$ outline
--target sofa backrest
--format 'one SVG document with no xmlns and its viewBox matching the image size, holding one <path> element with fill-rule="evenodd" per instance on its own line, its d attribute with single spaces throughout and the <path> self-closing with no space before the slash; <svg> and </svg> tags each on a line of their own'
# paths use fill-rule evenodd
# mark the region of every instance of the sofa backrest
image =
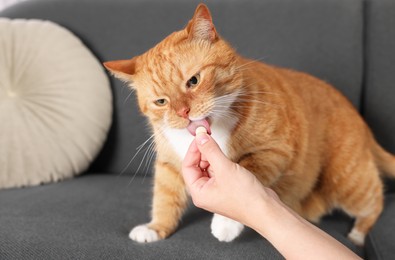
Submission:
<svg viewBox="0 0 395 260">
<path fill-rule="evenodd" d="M 346 95 L 358 109 L 362 108 L 370 123 L 377 124 L 378 128 L 379 140 L 389 142 L 389 148 L 395 152 L 395 140 L 388 131 L 382 131 L 390 114 L 394 109 L 395 105 L 387 91 L 393 81 L 394 73 L 387 75 L 389 68 L 385 71 L 380 71 L 383 60 L 375 60 L 378 51 L 382 56 L 382 50 L 375 50 L 376 46 L 391 49 L 379 40 L 381 35 L 380 18 L 373 19 L 376 11 L 367 12 L 371 19 L 369 25 L 373 32 L 368 35 L 369 51 L 366 55 L 364 51 L 365 27 L 365 15 L 364 2 L 359 0 L 250 0 L 246 1 L 226 0 L 205 1 L 211 10 L 218 32 L 234 46 L 242 55 L 269 63 L 308 72 L 331 83 Z M 199 1 L 172 0 L 168 1 L 140 0 L 67 0 L 61 1 L 39 0 L 23 3 L 5 11 L 0 15 L 12 18 L 30 18 L 47 19 L 58 23 L 74 32 L 96 55 L 102 61 L 130 58 L 146 51 L 172 32 L 183 28 L 191 17 Z M 142 149 L 139 156 L 131 161 L 136 152 L 136 148 L 149 138 L 150 132 L 146 121 L 138 111 L 135 98 L 126 85 L 111 77 L 114 96 L 114 121 L 107 141 L 101 153 L 91 167 L 91 171 L 135 173 L 140 166 L 140 174 L 145 174 L 145 162 L 140 165 L 146 151 Z M 365 66 L 364 58 L 374 59 L 370 68 Z M 389 129 L 395 130 L 395 121 L 392 117 Z M 366 70 L 372 68 L 374 72 L 366 74 Z M 380 74 L 386 73 L 385 83 Z M 395 61 L 392 55 L 388 62 Z M 394 27 L 386 29 L 394 31 Z M 387 111 L 386 106 L 392 107 Z"/>
<path fill-rule="evenodd" d="M 362 112 L 367 122 L 370 126 L 381 145 L 394 154 L 395 154 L 395 19 L 395 1 L 391 0 L 370 0 L 366 2 L 365 35 L 365 52 L 364 89 Z"/>
<path fill-rule="evenodd" d="M 395 154 L 395 61 L 395 24 L 394 20 L 395 14 L 395 1 L 391 0 L 367 0 L 365 10 L 365 54 L 364 79 L 362 103 L 362 114 L 375 135 L 376 138 L 381 145 L 389 151 Z M 395 180 L 388 180 L 386 188 L 389 191 L 395 191 Z"/>
</svg>

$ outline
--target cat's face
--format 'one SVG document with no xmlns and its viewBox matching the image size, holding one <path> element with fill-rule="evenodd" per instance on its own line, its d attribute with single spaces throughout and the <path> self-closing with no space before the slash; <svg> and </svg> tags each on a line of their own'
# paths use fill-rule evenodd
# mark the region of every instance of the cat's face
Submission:
<svg viewBox="0 0 395 260">
<path fill-rule="evenodd" d="M 193 134 L 197 126 L 202 125 L 210 131 L 211 121 L 232 116 L 231 106 L 238 94 L 238 87 L 241 83 L 241 77 L 237 71 L 236 62 L 237 56 L 232 48 L 218 36 L 212 22 L 211 16 L 208 10 L 204 5 L 200 5 L 197 9 L 193 18 L 185 29 L 171 34 L 156 46 L 145 53 L 130 60 L 117 61 L 105 63 L 105 66 L 117 76 L 130 82 L 132 87 L 136 90 L 140 109 L 150 120 L 153 124 L 158 126 L 179 129 L 186 128 Z"/>
</svg>

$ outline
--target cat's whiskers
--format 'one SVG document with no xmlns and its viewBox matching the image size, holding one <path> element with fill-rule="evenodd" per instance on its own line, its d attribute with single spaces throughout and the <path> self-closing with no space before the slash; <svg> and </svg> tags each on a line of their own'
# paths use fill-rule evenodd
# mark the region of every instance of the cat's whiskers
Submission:
<svg viewBox="0 0 395 260">
<path fill-rule="evenodd" d="M 126 171 L 129 167 L 133 161 L 144 147 L 149 141 L 153 141 L 150 139 L 153 139 L 155 135 L 153 133 L 149 138 L 136 148 L 137 151 L 136 152 L 132 158 L 130 160 L 125 167 L 121 172 L 119 175 L 120 176 L 122 176 Z"/>
<path fill-rule="evenodd" d="M 165 143 L 165 139 L 163 136 L 164 131 L 168 128 L 166 126 L 162 126 L 161 129 L 159 129 L 155 139 L 148 148 L 149 151 L 146 160 L 145 169 L 143 178 L 142 183 L 144 183 L 144 181 L 150 169 L 151 163 L 156 154 L 156 152 L 155 148 L 159 145 L 161 145 L 164 141 Z M 144 160 L 143 158 L 142 162 Z"/>
<path fill-rule="evenodd" d="M 253 93 L 255 92 L 249 92 L 251 93 L 247 93 L 239 95 L 241 97 L 252 97 L 256 98 L 259 97 L 264 98 L 258 95 L 263 95 L 263 96 L 267 94 L 270 95 L 271 95 L 275 96 L 280 94 L 272 93 L 257 92 Z"/>
<path fill-rule="evenodd" d="M 262 100 L 258 100 L 256 94 L 263 94 L 278 95 L 277 93 L 262 91 L 254 92 L 256 91 L 251 91 L 243 90 L 245 91 L 241 91 L 241 92 L 237 100 L 237 101 L 249 103 L 247 102 L 253 102 L 262 104 L 269 105 L 272 107 L 279 109 L 283 107 L 277 104 L 274 104 L 270 102 Z"/>
<path fill-rule="evenodd" d="M 212 111 L 216 113 L 223 114 L 227 113 L 227 117 L 231 118 L 232 117 L 228 114 L 234 111 L 231 110 L 233 109 L 230 109 L 238 99 L 240 95 L 241 91 L 237 91 L 229 94 L 224 95 L 214 98 L 214 104 L 215 102 L 214 108 Z"/>
<path fill-rule="evenodd" d="M 143 164 L 144 161 L 147 157 L 146 164 L 145 168 L 146 167 L 144 176 L 142 182 L 143 182 L 145 178 L 149 168 L 148 161 L 149 161 L 148 159 L 153 149 L 154 151 L 155 147 L 155 141 L 154 141 L 150 143 L 145 152 L 143 158 L 142 158 L 140 163 L 136 171 L 136 175 L 138 173 L 140 169 Z M 132 181 L 131 179 L 131 181 L 130 184 Z"/>
<path fill-rule="evenodd" d="M 221 110 L 220 111 L 216 110 L 214 110 L 213 113 L 214 114 L 217 116 L 224 118 L 231 119 L 233 120 L 235 118 L 241 119 L 245 119 L 253 123 L 258 123 L 260 122 L 256 119 L 250 117 L 239 112 L 235 110 L 230 110 L 225 112 Z"/>
<path fill-rule="evenodd" d="M 247 99 L 238 99 L 238 101 L 247 102 L 247 103 L 250 102 L 261 104 L 267 105 L 277 109 L 282 109 L 283 107 L 279 105 L 264 101 L 259 100 Z"/>
<path fill-rule="evenodd" d="M 218 114 L 223 115 L 230 111 L 230 107 L 237 99 L 239 93 L 237 92 L 233 92 L 235 93 L 232 93 L 221 96 L 214 98 L 214 106 L 211 110 L 211 112 L 213 115 L 217 115 Z"/>
<path fill-rule="evenodd" d="M 152 161 L 156 154 L 155 151 L 155 146 L 152 146 L 151 149 L 151 151 L 149 155 L 148 154 L 148 159 L 146 163 L 146 168 L 142 182 L 143 183 L 145 179 L 146 175 L 147 176 L 149 169 L 150 171 L 150 166 Z"/>
<path fill-rule="evenodd" d="M 232 99 L 216 100 L 215 106 L 220 106 L 224 108 L 229 107 L 234 105 L 234 103 L 242 103 L 237 105 L 240 107 L 242 107 L 243 101 L 244 103 L 248 103 L 250 102 L 268 105 L 278 109 L 282 108 L 281 106 L 265 101 L 253 99 L 241 98 L 239 98 L 245 95 L 241 94 L 236 100 Z M 246 95 L 246 97 L 256 97 L 252 95 L 251 96 L 247 95 Z M 233 101 L 231 104 L 230 101 Z"/>
<path fill-rule="evenodd" d="M 266 57 L 267 56 L 263 56 L 257 59 L 252 60 L 239 66 L 235 68 L 233 68 L 237 71 L 241 70 L 240 69 L 245 67 L 253 63 L 263 61 Z"/>
<path fill-rule="evenodd" d="M 234 120 L 234 118 L 242 119 L 246 120 L 252 124 L 259 123 L 259 120 L 251 117 L 241 112 L 244 108 L 248 108 L 252 104 L 256 103 L 259 104 L 263 104 L 277 109 L 282 108 L 278 105 L 267 101 L 256 99 L 259 97 L 256 95 L 280 95 L 277 93 L 267 91 L 251 90 L 248 89 L 252 86 L 257 83 L 253 83 L 248 85 L 244 86 L 244 88 L 232 93 L 227 94 L 214 98 L 214 107 L 211 111 L 211 116 L 224 119 Z"/>
<path fill-rule="evenodd" d="M 214 109 L 210 111 L 210 117 L 211 115 L 214 119 L 214 117 L 218 119 L 223 119 L 221 118 L 229 119 L 233 119 L 235 118 L 231 115 L 231 111 L 217 110 Z"/>
<path fill-rule="evenodd" d="M 247 93 L 241 94 L 238 96 L 251 96 L 256 97 L 256 95 L 265 95 L 278 96 L 281 94 L 273 92 L 258 91 L 254 92 L 256 91 L 250 91 Z"/>
<path fill-rule="evenodd" d="M 124 106 L 128 100 L 132 95 L 135 91 L 135 89 L 129 88 L 130 92 L 125 99 L 123 103 Z"/>
<path fill-rule="evenodd" d="M 240 94 L 241 91 L 236 91 L 234 92 L 220 96 L 216 97 L 214 97 L 214 103 L 228 103 L 230 104 L 234 102 Z"/>
<path fill-rule="evenodd" d="M 222 110 L 214 110 L 212 111 L 215 116 L 220 119 L 230 120 L 234 120 L 235 118 L 239 119 L 237 121 L 244 119 L 249 122 L 253 124 L 258 124 L 259 122 L 259 120 L 255 118 L 250 118 L 252 117 L 243 114 L 239 112 L 232 109 L 230 109 L 226 111 Z"/>
<path fill-rule="evenodd" d="M 145 147 L 145 151 L 142 159 L 140 163 L 139 164 L 138 168 L 134 173 L 130 181 L 129 180 L 129 185 L 133 182 L 139 171 L 142 165 L 146 157 L 147 159 L 147 154 L 150 155 L 151 153 L 151 160 L 155 153 L 155 138 L 158 134 L 157 133 L 153 133 L 149 138 L 136 148 L 136 152 L 132 158 L 118 176 L 118 177 L 124 174 L 131 164 L 137 157 L 140 153 Z M 162 127 L 158 130 L 160 134 L 161 133 L 163 132 L 165 127 Z M 149 165 L 148 164 L 148 169 L 145 170 L 148 171 L 149 167 Z"/>
</svg>

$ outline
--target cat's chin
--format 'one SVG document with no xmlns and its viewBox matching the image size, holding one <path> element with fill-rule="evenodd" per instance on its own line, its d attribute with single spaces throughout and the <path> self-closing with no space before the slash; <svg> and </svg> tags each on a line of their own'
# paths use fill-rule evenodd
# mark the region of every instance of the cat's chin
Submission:
<svg viewBox="0 0 395 260">
<path fill-rule="evenodd" d="M 196 129 L 199 127 L 204 127 L 207 131 L 207 133 L 211 135 L 211 130 L 210 125 L 209 118 L 205 118 L 197 120 L 191 120 L 188 126 L 187 125 L 187 129 L 191 135 L 195 136 L 196 134 Z"/>
</svg>

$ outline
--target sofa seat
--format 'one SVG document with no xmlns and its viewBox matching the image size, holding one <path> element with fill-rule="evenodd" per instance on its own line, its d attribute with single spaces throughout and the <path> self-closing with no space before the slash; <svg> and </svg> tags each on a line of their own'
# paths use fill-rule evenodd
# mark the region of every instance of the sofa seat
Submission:
<svg viewBox="0 0 395 260">
<path fill-rule="evenodd" d="M 395 249 L 393 227 L 395 227 L 395 195 L 393 192 L 386 195 L 386 201 L 385 205 L 384 210 L 369 234 L 366 241 L 365 252 L 365 259 L 395 259 Z"/>
<path fill-rule="evenodd" d="M 59 183 L 20 189 L 0 190 L 0 259 L 243 259 L 283 259 L 281 255 L 264 239 L 248 227 L 234 242 L 228 243 L 219 242 L 211 235 L 210 228 L 211 214 L 191 205 L 185 214 L 177 231 L 167 239 L 149 244 L 139 244 L 129 239 L 128 234 L 132 227 L 149 220 L 152 178 L 148 177 L 137 177 L 132 180 L 131 175 L 88 174 Z M 362 250 L 351 244 L 345 237 L 352 224 L 352 220 L 339 212 L 325 218 L 319 226 L 350 248 L 362 255 Z M 395 213 L 395 196 L 388 197 L 387 206 L 382 218 Z M 377 239 L 384 239 L 382 233 Z M 381 232 L 381 222 L 377 231 Z M 386 220 L 394 222 L 393 218 Z"/>
</svg>

